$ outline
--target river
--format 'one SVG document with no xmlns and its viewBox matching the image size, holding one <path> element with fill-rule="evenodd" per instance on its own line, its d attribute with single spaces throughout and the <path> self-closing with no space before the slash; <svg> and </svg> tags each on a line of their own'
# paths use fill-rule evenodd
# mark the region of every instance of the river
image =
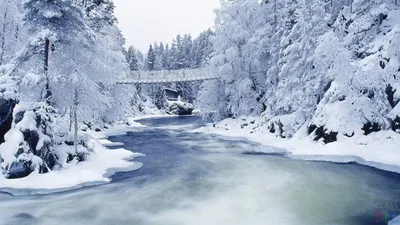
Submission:
<svg viewBox="0 0 400 225">
<path fill-rule="evenodd" d="M 0 225 L 34 225 L 38 224 L 51 225 L 77 224 L 88 225 L 220 225 L 334 225 L 341 224 L 350 225 L 387 224 L 387 220 L 400 214 L 400 179 L 398 175 L 355 164 L 340 164 L 297 160 L 278 155 L 248 154 L 258 148 L 265 148 L 254 143 L 237 140 L 229 140 L 214 135 L 186 132 L 196 127 L 202 126 L 202 121 L 195 117 L 157 118 L 140 120 L 146 127 L 134 128 L 126 135 L 110 137 L 110 141 L 123 143 L 127 150 L 143 153 L 147 156 L 134 159 L 145 164 L 141 170 L 114 174 L 112 184 L 85 188 L 55 194 L 14 197 L 6 194 L 0 194 Z"/>
</svg>

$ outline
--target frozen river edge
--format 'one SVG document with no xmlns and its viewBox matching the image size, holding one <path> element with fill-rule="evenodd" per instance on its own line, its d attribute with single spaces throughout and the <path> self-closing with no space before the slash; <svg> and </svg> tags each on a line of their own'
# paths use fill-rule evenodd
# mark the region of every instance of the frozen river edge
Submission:
<svg viewBox="0 0 400 225">
<path fill-rule="evenodd" d="M 143 165 L 142 163 L 133 161 L 133 158 L 145 156 L 139 153 L 134 153 L 125 149 L 121 148 L 111 150 L 106 147 L 115 147 L 121 145 L 121 143 L 114 143 L 107 140 L 108 136 L 123 135 L 133 127 L 141 125 L 136 124 L 131 126 L 125 125 L 117 125 L 109 129 L 100 132 L 88 131 L 87 134 L 93 137 L 92 143 L 94 152 L 89 160 L 59 171 L 55 171 L 45 174 L 38 174 L 34 173 L 25 178 L 19 179 L 6 179 L 0 175 L 0 193 L 6 193 L 15 196 L 37 195 L 50 194 L 78 189 L 85 187 L 95 186 L 109 183 L 112 181 L 111 178 L 115 173 L 132 171 L 140 169 Z"/>
</svg>

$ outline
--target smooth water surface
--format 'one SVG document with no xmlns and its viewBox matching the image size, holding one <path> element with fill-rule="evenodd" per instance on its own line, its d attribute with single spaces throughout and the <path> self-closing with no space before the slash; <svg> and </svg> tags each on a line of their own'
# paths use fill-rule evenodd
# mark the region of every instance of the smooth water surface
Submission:
<svg viewBox="0 0 400 225">
<path fill-rule="evenodd" d="M 124 148 L 147 155 L 134 160 L 144 162 L 144 167 L 138 171 L 116 174 L 111 184 L 44 196 L 13 197 L 6 194 L 0 194 L 0 225 L 44 224 L 49 225 L 67 224 L 138 225 L 292 225 L 302 224 L 307 225 L 344 224 L 352 225 L 387 224 L 388 219 L 400 214 L 400 205 L 395 208 L 400 199 L 400 180 L 398 175 L 354 164 L 342 164 L 302 161 L 275 155 L 242 154 L 266 147 L 243 141 L 225 140 L 216 136 L 185 132 L 195 127 L 201 126 L 202 121 L 195 117 L 167 118 L 149 119 L 138 121 L 149 127 L 135 128 L 125 136 L 111 137 L 111 141 L 124 143 Z"/>
</svg>

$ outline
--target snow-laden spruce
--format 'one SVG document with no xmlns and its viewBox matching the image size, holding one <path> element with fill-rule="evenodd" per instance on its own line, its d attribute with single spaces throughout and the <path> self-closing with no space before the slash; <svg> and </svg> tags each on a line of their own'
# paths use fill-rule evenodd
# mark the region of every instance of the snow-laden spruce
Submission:
<svg viewBox="0 0 400 225">
<path fill-rule="evenodd" d="M 395 0 L 369 0 L 340 1 L 298 0 L 272 1 L 238 0 L 236 1 L 223 1 L 221 9 L 217 11 L 216 36 L 213 40 L 214 51 L 211 63 L 215 72 L 223 77 L 221 81 L 211 81 L 204 84 L 200 95 L 199 103 L 205 116 L 212 112 L 218 118 L 260 115 L 270 131 L 281 137 L 290 138 L 300 131 L 302 135 L 311 135 L 313 139 L 328 142 L 336 141 L 339 136 L 367 135 L 380 130 L 400 130 L 400 88 L 399 84 L 400 68 L 399 60 L 400 48 L 400 8 Z"/>
</svg>

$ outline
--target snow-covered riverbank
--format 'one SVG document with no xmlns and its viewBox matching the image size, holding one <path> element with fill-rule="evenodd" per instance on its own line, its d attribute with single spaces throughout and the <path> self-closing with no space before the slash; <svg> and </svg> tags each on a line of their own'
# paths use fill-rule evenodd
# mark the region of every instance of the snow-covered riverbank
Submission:
<svg viewBox="0 0 400 225">
<path fill-rule="evenodd" d="M 400 135 L 391 131 L 382 131 L 377 133 L 373 133 L 368 136 L 355 136 L 350 138 L 342 137 L 336 142 L 328 144 L 318 143 L 314 142 L 310 137 L 306 137 L 306 131 L 304 130 L 304 136 L 299 135 L 290 140 L 277 137 L 266 129 L 260 126 L 257 118 L 248 118 L 246 119 L 229 119 L 194 130 L 194 132 L 200 132 L 219 135 L 236 138 L 245 139 L 265 145 L 275 147 L 278 153 L 284 153 L 289 157 L 306 160 L 319 161 L 327 161 L 339 163 L 348 163 L 352 162 L 377 168 L 383 170 L 393 172 L 400 173 Z M 389 222 L 389 225 L 400 225 L 400 216 Z M 258 148 L 254 151 L 264 152 L 264 148 Z M 271 148 L 265 148 L 267 150 L 271 153 Z"/>
<path fill-rule="evenodd" d="M 89 143 L 92 147 L 93 152 L 88 160 L 84 162 L 44 174 L 33 173 L 27 177 L 19 179 L 7 179 L 0 175 L 0 190 L 15 193 L 19 193 L 18 189 L 24 189 L 21 193 L 25 192 L 30 193 L 51 193 L 59 191 L 73 189 L 82 187 L 107 183 L 111 182 L 110 177 L 117 172 L 126 171 L 133 171 L 141 168 L 142 164 L 138 162 L 133 162 L 130 160 L 143 155 L 138 153 L 133 153 L 122 148 L 110 150 L 106 146 L 117 146 L 121 143 L 113 143 L 107 140 L 109 136 L 125 134 L 127 130 L 140 125 L 132 123 L 131 126 L 123 125 L 117 125 L 109 129 L 98 132 L 92 131 L 86 133 L 94 138 Z"/>
<path fill-rule="evenodd" d="M 315 142 L 307 135 L 304 129 L 304 136 L 298 135 L 291 139 L 283 139 L 270 133 L 267 128 L 263 127 L 257 118 L 249 118 L 245 119 L 229 119 L 194 130 L 196 132 L 210 133 L 215 134 L 222 135 L 227 137 L 242 138 L 265 145 L 277 148 L 277 151 L 286 153 L 289 157 L 307 160 L 328 161 L 340 163 L 345 163 L 354 162 L 365 165 L 388 171 L 400 173 L 400 135 L 391 131 L 382 131 L 377 133 L 373 133 L 367 136 L 339 137 L 339 141 L 328 144 L 324 144 L 320 142 Z M 263 147 L 254 151 L 262 151 Z"/>
</svg>

